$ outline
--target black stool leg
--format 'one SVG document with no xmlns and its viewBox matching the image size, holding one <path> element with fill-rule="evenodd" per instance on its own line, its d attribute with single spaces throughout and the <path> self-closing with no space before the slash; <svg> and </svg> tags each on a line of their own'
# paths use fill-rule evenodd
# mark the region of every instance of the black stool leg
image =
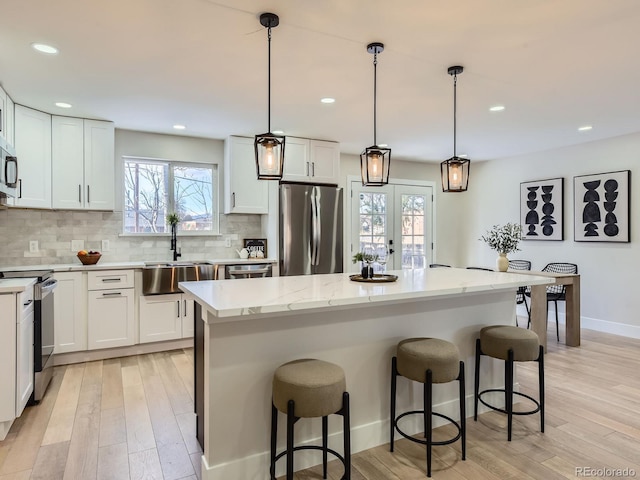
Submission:
<svg viewBox="0 0 640 480">
<path fill-rule="evenodd" d="M 514 357 L 513 349 L 508 350 L 508 358 L 505 363 L 505 396 L 506 404 L 505 408 L 507 412 L 508 422 L 508 441 L 511 441 L 512 437 L 513 409 L 513 379 Z"/>
<path fill-rule="evenodd" d="M 426 377 L 424 387 L 424 400 L 425 422 L 425 433 L 427 445 L 426 446 L 427 472 L 427 477 L 431 477 L 432 449 L 432 372 L 430 369 L 426 371 Z"/>
<path fill-rule="evenodd" d="M 544 426 L 545 422 L 544 418 L 545 406 L 545 399 L 544 376 L 544 349 L 542 344 L 539 349 L 539 356 L 538 360 L 539 366 L 539 396 L 540 414 L 541 428 L 541 432 L 544 433 Z"/>
<path fill-rule="evenodd" d="M 345 474 L 343 478 L 345 480 L 351 480 L 351 459 L 350 436 L 350 404 L 348 392 L 343 392 L 343 426 L 344 448 L 344 456 Z"/>
<path fill-rule="evenodd" d="M 293 480 L 294 471 L 293 460 L 293 456 L 294 452 L 293 448 L 294 442 L 294 425 L 295 421 L 294 412 L 294 401 L 290 399 L 288 403 L 287 416 L 287 451 L 286 458 L 287 456 L 286 469 L 287 469 L 286 478 L 288 480 Z"/>
<path fill-rule="evenodd" d="M 459 391 L 460 413 L 461 446 L 462 460 L 466 460 L 466 405 L 465 382 L 465 377 L 464 362 L 460 360 L 460 371 L 458 379 L 459 383 Z"/>
<path fill-rule="evenodd" d="M 327 459 L 328 437 L 328 417 L 323 415 L 322 420 L 322 439 L 323 461 L 323 479 L 327 479 Z"/>
<path fill-rule="evenodd" d="M 394 439 L 395 429 L 396 399 L 397 370 L 397 357 L 394 356 L 392 359 L 391 376 L 391 389 L 390 412 L 390 452 L 394 452 Z"/>
<path fill-rule="evenodd" d="M 559 330 L 558 311 L 558 307 L 557 300 L 554 300 L 555 310 L 556 329 L 557 336 L 557 340 L 559 343 Z"/>
<path fill-rule="evenodd" d="M 474 396 L 474 421 L 477 421 L 478 415 L 479 388 L 480 362 L 481 350 L 480 339 L 476 339 L 475 365 L 475 373 Z"/>
<path fill-rule="evenodd" d="M 272 408 L 271 431 L 271 453 L 270 472 L 270 476 L 271 480 L 275 480 L 275 464 L 276 450 L 277 428 L 277 419 L 278 411 L 272 400 Z"/>
</svg>

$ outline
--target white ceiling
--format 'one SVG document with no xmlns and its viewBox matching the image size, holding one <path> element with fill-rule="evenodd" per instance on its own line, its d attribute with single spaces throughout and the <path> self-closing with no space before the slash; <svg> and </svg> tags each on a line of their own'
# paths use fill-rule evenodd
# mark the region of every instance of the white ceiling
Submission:
<svg viewBox="0 0 640 480">
<path fill-rule="evenodd" d="M 458 154 L 465 153 L 473 160 L 492 159 L 564 146 L 640 131 L 640 65 L 637 54 L 640 43 L 640 0 L 270 0 L 28 0 L 2 0 L 0 7 L 0 82 L 16 102 L 52 113 L 115 121 L 117 128 L 175 134 L 172 124 L 186 124 L 185 135 L 222 139 L 231 134 L 250 135 L 267 131 L 267 36 L 257 17 L 266 10 L 280 15 L 280 26 L 272 31 L 272 129 L 298 136 L 341 141 L 343 152 L 356 154 L 373 143 L 373 57 L 365 51 L 367 43 L 378 40 L 386 45 L 378 64 L 378 142 L 390 145 L 394 158 L 440 161 L 453 154 L 453 84 L 446 67 L 459 64 L 466 68 L 458 80 Z M 60 49 L 58 56 L 44 56 L 30 48 L 32 42 L 50 43 Z M 54 107 L 56 100 L 74 104 L 70 111 Z M 494 104 L 505 104 L 506 110 L 498 114 L 487 111 Z M 319 101 L 324 95 L 337 98 L 335 105 L 324 105 Z M 581 125 L 594 125 L 590 132 L 577 132 Z"/>
</svg>

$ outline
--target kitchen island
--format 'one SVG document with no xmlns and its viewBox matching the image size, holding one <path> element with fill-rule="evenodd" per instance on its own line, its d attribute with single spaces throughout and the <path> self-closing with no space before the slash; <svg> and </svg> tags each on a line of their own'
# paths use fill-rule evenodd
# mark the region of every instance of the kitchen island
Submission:
<svg viewBox="0 0 640 480">
<path fill-rule="evenodd" d="M 204 341 L 202 386 L 204 418 L 199 419 L 204 429 L 204 454 L 202 458 L 202 479 L 268 479 L 271 383 L 274 370 L 281 364 L 297 358 L 317 358 L 335 363 L 344 368 L 351 402 L 351 427 L 352 453 L 388 442 L 390 362 L 398 342 L 407 337 L 432 336 L 451 341 L 458 346 L 467 371 L 467 411 L 471 413 L 475 339 L 483 326 L 495 324 L 515 324 L 515 292 L 518 286 L 549 284 L 552 279 L 527 275 L 448 268 L 393 271 L 400 278 L 394 283 L 375 284 L 352 282 L 347 274 L 263 278 L 228 281 L 180 282 L 180 287 L 201 312 L 201 328 Z M 441 413 L 457 418 L 457 385 L 438 385 L 434 392 L 434 405 Z M 422 401 L 421 387 L 399 378 L 398 389 L 398 411 L 418 409 Z M 495 388 L 503 384 L 503 367 L 501 362 L 484 361 L 482 367 L 482 386 Z M 296 442 L 315 441 L 320 437 L 319 422 L 306 420 L 296 427 Z M 321 462 L 321 456 L 304 450 L 296 455 L 296 470 Z M 330 417 L 330 447 L 341 451 L 342 435 L 338 420 Z M 405 431 L 417 433 L 422 429 L 418 423 L 406 425 Z M 279 432 L 284 431 L 284 418 L 281 414 Z M 279 449 L 283 448 L 284 436 L 279 436 Z"/>
</svg>

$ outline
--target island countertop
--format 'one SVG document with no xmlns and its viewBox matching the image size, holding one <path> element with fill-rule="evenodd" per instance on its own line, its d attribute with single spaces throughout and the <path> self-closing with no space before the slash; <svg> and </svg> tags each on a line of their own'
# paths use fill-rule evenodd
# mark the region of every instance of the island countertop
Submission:
<svg viewBox="0 0 640 480">
<path fill-rule="evenodd" d="M 212 315 L 206 316 L 208 322 L 215 323 L 246 319 L 257 316 L 316 309 L 357 307 L 365 304 L 403 302 L 443 296 L 469 294 L 512 289 L 520 286 L 550 284 L 554 280 L 546 277 L 454 268 L 402 270 L 387 272 L 398 276 L 398 280 L 391 283 L 366 283 L 351 281 L 349 273 L 248 279 L 189 282 L 179 282 L 180 289 Z"/>
</svg>

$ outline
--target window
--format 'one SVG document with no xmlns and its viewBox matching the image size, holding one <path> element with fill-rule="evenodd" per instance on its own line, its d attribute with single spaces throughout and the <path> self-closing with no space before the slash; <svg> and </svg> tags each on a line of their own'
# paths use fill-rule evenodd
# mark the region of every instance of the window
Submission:
<svg viewBox="0 0 640 480">
<path fill-rule="evenodd" d="M 184 233 L 191 232 L 218 234 L 217 211 L 217 171 L 216 165 L 200 164 L 190 164 L 142 158 L 124 157 L 124 233 L 141 234 L 149 234 L 166 233 L 170 231 L 165 219 L 169 213 L 177 213 L 180 219 L 178 231 Z"/>
</svg>

